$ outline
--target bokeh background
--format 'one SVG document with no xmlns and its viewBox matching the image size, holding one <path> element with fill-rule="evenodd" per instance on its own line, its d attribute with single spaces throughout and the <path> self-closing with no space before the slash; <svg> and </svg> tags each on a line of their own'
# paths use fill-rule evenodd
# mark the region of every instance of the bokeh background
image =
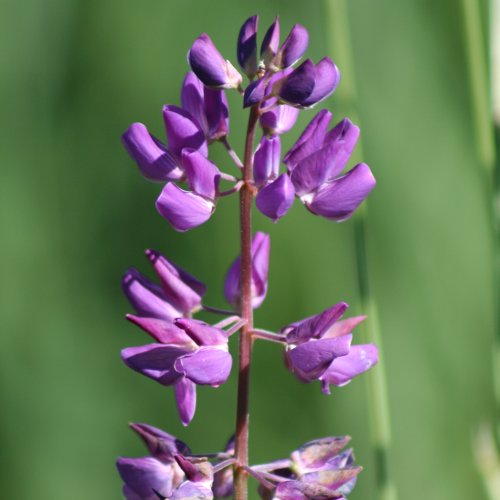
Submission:
<svg viewBox="0 0 500 500">
<path fill-rule="evenodd" d="M 310 55 L 316 60 L 326 54 L 335 59 L 347 27 L 336 19 L 336 0 L 175 1 L 171 0 L 2 0 L 0 7 L 0 118 L 1 324 L 0 497 L 15 499 L 119 499 L 121 483 L 113 465 L 117 455 L 141 456 L 144 448 L 126 426 L 132 420 L 160 426 L 189 443 L 196 453 L 220 449 L 233 428 L 235 376 L 221 389 L 200 389 L 197 414 L 189 429 L 182 428 L 175 413 L 172 392 L 123 367 L 118 355 L 121 348 L 146 342 L 146 337 L 122 318 L 130 309 L 119 288 L 121 274 L 131 265 L 149 274 L 144 248 L 156 248 L 209 284 L 208 303 L 223 307 L 222 287 L 224 272 L 238 252 L 237 200 L 222 199 L 211 222 L 187 234 L 176 234 L 155 211 L 154 202 L 160 187 L 144 181 L 120 144 L 120 135 L 132 121 L 145 122 L 156 135 L 163 137 L 161 106 L 179 101 L 179 87 L 187 67 L 185 54 L 196 36 L 208 31 L 223 54 L 234 60 L 236 35 L 243 20 L 259 12 L 263 31 L 279 13 L 284 34 L 298 21 L 311 31 Z M 363 158 L 374 170 L 379 184 L 368 201 L 368 265 L 383 337 L 393 437 L 391 463 L 401 500 L 485 498 L 474 462 L 472 435 L 478 424 L 492 417 L 491 361 L 494 313 L 491 228 L 487 178 L 476 144 L 463 12 L 457 0 L 348 0 L 352 58 L 345 62 L 347 75 L 336 94 L 324 103 L 339 121 L 344 115 L 355 116 L 362 126 Z M 284 369 L 279 347 L 256 344 L 251 403 L 251 458 L 254 463 L 280 458 L 305 441 L 322 436 L 351 434 L 359 463 L 365 467 L 351 500 L 375 499 L 365 376 L 324 397 L 318 385 L 303 386 Z M 271 330 L 342 300 L 350 302 L 352 314 L 361 314 L 352 221 L 337 225 L 311 215 L 299 203 L 275 226 L 256 213 L 255 227 L 273 234 L 269 298 L 256 314 L 258 324 Z M 241 152 L 245 118 L 237 96 L 231 96 L 231 143 Z M 285 152 L 315 112 L 309 110 L 283 139 Z M 213 147 L 214 161 L 231 168 L 222 148 Z M 487 24 L 485 1 L 482 21 Z"/>
</svg>

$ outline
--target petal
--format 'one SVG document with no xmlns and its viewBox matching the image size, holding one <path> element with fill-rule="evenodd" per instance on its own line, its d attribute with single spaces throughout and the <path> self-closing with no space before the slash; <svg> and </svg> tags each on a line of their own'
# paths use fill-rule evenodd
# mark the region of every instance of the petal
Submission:
<svg viewBox="0 0 500 500">
<path fill-rule="evenodd" d="M 188 112 L 190 116 L 194 119 L 199 127 L 206 133 L 208 128 L 207 118 L 205 112 L 205 88 L 203 84 L 194 73 L 190 71 L 186 75 L 183 82 L 181 90 L 181 101 L 182 109 Z"/>
<path fill-rule="evenodd" d="M 306 28 L 299 24 L 295 24 L 282 45 L 278 57 L 280 67 L 285 68 L 291 66 L 301 58 L 307 50 L 309 38 Z"/>
<path fill-rule="evenodd" d="M 335 359 L 323 375 L 322 378 L 325 384 L 331 384 L 338 386 L 342 386 L 347 384 L 356 376 L 368 370 L 378 362 L 378 351 L 376 346 L 372 344 L 366 344 L 362 345 L 355 345 L 351 347 L 349 354 Z M 327 391 L 327 385 L 323 386 Z"/>
<path fill-rule="evenodd" d="M 269 235 L 259 232 L 254 235 L 252 242 L 252 307 L 256 308 L 260 306 L 264 300 L 267 292 L 267 279 L 269 263 L 270 243 Z M 227 301 L 234 306 L 238 305 L 240 297 L 240 276 L 241 260 L 238 256 L 229 269 L 225 279 L 224 290 L 224 295 Z"/>
<path fill-rule="evenodd" d="M 180 318 L 175 320 L 175 324 L 180 328 L 186 332 L 186 334 L 200 346 L 227 346 L 228 340 L 228 335 L 224 330 L 210 325 L 202 321 L 188 318 Z"/>
<path fill-rule="evenodd" d="M 292 372 L 303 382 L 310 382 L 319 378 L 328 368 L 334 359 L 340 356 L 344 356 L 349 353 L 350 344 L 352 339 L 352 335 L 346 335 L 335 339 L 326 339 L 314 340 L 301 344 L 294 348 L 286 352 L 288 362 Z"/>
<path fill-rule="evenodd" d="M 263 39 L 260 51 L 261 58 L 266 66 L 270 66 L 269 65 L 277 53 L 278 52 L 280 35 L 280 27 L 278 17 L 276 17 L 275 20 L 268 29 Z"/>
<path fill-rule="evenodd" d="M 174 436 L 169 434 L 158 428 L 142 423 L 129 423 L 130 428 L 136 432 L 142 440 L 150 452 L 152 456 L 165 462 L 174 460 L 174 455 L 180 453 L 187 454 L 192 453 L 186 444 L 179 440 Z"/>
<path fill-rule="evenodd" d="M 227 69 L 227 64 L 222 56 L 213 43 L 210 37 L 206 33 L 202 33 L 194 42 L 188 53 L 188 61 L 193 71 L 200 80 L 206 85 L 210 87 L 222 88 L 230 88 L 234 85 L 230 80 Z"/>
<path fill-rule="evenodd" d="M 211 488 L 201 483 L 194 482 L 190 481 L 185 481 L 175 490 L 169 500 L 209 500 L 213 499 L 213 493 Z"/>
<path fill-rule="evenodd" d="M 257 73 L 257 42 L 258 16 L 256 15 L 247 19 L 240 29 L 237 44 L 237 59 L 244 72 L 251 78 Z"/>
<path fill-rule="evenodd" d="M 331 180 L 343 170 L 350 158 L 358 140 L 360 131 L 359 128 L 346 118 L 340 122 L 329 132 L 325 138 L 325 144 L 333 143 L 337 144 L 337 148 L 334 153 L 336 158 L 335 165 L 335 171 L 331 171 Z"/>
<path fill-rule="evenodd" d="M 287 342 L 290 344 L 297 344 L 305 342 L 312 338 L 323 338 L 326 332 L 330 330 L 335 323 L 345 312 L 349 306 L 344 302 L 340 302 L 318 314 L 292 324 L 288 327 L 284 329 L 287 336 Z"/>
<path fill-rule="evenodd" d="M 196 385 L 186 378 L 182 377 L 174 386 L 175 397 L 179 416 L 183 425 L 186 426 L 190 423 L 194 416 L 196 407 Z"/>
<path fill-rule="evenodd" d="M 277 93 L 282 101 L 286 103 L 299 105 L 308 98 L 314 89 L 315 83 L 315 70 L 314 65 L 309 58 L 286 77 L 274 84 L 273 88 L 273 92 Z"/>
<path fill-rule="evenodd" d="M 216 165 L 196 150 L 188 149 L 184 149 L 182 155 L 182 163 L 186 172 L 187 179 L 189 186 L 193 192 L 210 200 L 214 201 L 218 191 L 220 176 L 220 172 Z"/>
<path fill-rule="evenodd" d="M 271 219 L 275 222 L 286 214 L 292 205 L 294 200 L 295 194 L 294 188 L 288 174 L 284 173 L 273 182 L 269 184 L 260 191 L 256 198 L 256 205 L 259 211 Z"/>
<path fill-rule="evenodd" d="M 340 469 L 336 470 L 336 469 L 325 470 L 304 474 L 301 479 L 304 483 L 317 484 L 325 487 L 334 492 L 338 491 L 341 486 L 355 478 L 363 469 L 360 467 L 349 467 L 351 468 Z"/>
<path fill-rule="evenodd" d="M 175 371 L 174 366 L 176 359 L 190 352 L 190 349 L 173 345 L 155 344 L 150 344 L 142 346 L 125 348 L 121 352 L 121 358 L 128 367 L 164 385 L 171 385 L 177 381 L 181 375 Z"/>
<path fill-rule="evenodd" d="M 336 65 L 332 62 L 330 58 L 324 57 L 315 67 L 315 84 L 312 93 L 300 104 L 304 107 L 308 107 L 313 106 L 333 93 L 337 86 L 340 80 L 340 73 Z"/>
<path fill-rule="evenodd" d="M 305 500 L 320 499 L 324 500 L 329 499 L 334 499 L 339 500 L 337 496 L 333 496 L 331 492 L 326 488 L 320 485 L 305 483 L 298 480 L 290 480 L 278 484 L 273 500 Z"/>
<path fill-rule="evenodd" d="M 227 99 L 224 90 L 218 90 L 209 88 L 205 88 L 205 111 L 208 128 L 206 132 L 208 140 L 218 140 L 229 134 L 229 111 Z"/>
<path fill-rule="evenodd" d="M 164 145 L 148 132 L 146 126 L 140 123 L 133 123 L 122 136 L 122 141 L 128 153 L 136 162 L 143 176 L 150 180 L 160 182 L 181 179 L 183 172 L 178 162 Z"/>
<path fill-rule="evenodd" d="M 146 255 L 154 269 L 161 282 L 166 299 L 180 311 L 187 314 L 201 305 L 201 300 L 206 291 L 206 286 L 198 280 L 178 266 L 171 262 L 158 252 L 148 248 Z"/>
<path fill-rule="evenodd" d="M 180 159 L 183 148 L 190 148 L 198 150 L 207 157 L 208 151 L 205 136 L 201 128 L 194 120 L 188 111 L 172 105 L 167 105 L 163 107 L 163 116 L 165 124 L 169 150 Z"/>
<path fill-rule="evenodd" d="M 266 89 L 268 84 L 267 80 L 265 78 L 261 78 L 250 83 L 246 88 L 244 92 L 243 103 L 244 108 L 250 107 L 261 102 L 264 98 Z"/>
<path fill-rule="evenodd" d="M 179 232 L 183 232 L 198 226 L 202 224 L 208 220 L 212 214 L 215 208 L 213 203 L 194 193 L 188 192 L 183 190 L 174 184 L 168 183 L 163 189 L 156 203 L 156 208 L 161 215 L 170 222 L 173 227 Z"/>
<path fill-rule="evenodd" d="M 305 201 L 307 208 L 313 213 L 338 222 L 348 219 L 368 195 L 375 186 L 376 182 L 370 169 L 366 164 L 362 163 L 356 166 L 345 175 L 331 183 L 323 186 L 310 202 Z"/>
<path fill-rule="evenodd" d="M 212 347 L 203 347 L 192 353 L 178 359 L 175 364 L 175 369 L 193 382 L 199 385 L 205 385 L 218 386 L 225 383 L 230 374 L 232 363 L 232 356 L 226 351 Z"/>
<path fill-rule="evenodd" d="M 308 442 L 303 445 L 297 450 L 292 453 L 292 459 L 301 472 L 302 474 L 306 468 L 319 468 L 324 466 L 327 462 L 338 454 L 348 444 L 351 439 L 349 436 L 344 436 L 340 437 L 330 437 L 318 439 Z"/>
<path fill-rule="evenodd" d="M 267 293 L 268 281 L 268 275 L 270 251 L 270 236 L 262 232 L 256 232 L 252 241 L 251 252 L 252 250 L 252 275 L 253 281 L 252 292 L 252 307 L 256 308 L 260 306 L 264 300 Z"/>
<path fill-rule="evenodd" d="M 151 282 L 135 269 L 131 268 L 125 274 L 122 280 L 122 286 L 124 293 L 132 306 L 136 310 L 139 315 L 149 317 L 170 321 L 182 315 L 175 307 L 168 302 L 164 292 L 159 286 Z"/>
<path fill-rule="evenodd" d="M 119 473 L 122 479 L 128 488 L 142 500 L 157 500 L 158 498 L 154 492 L 155 490 L 162 495 L 167 496 L 171 495 L 173 484 L 173 474 L 172 465 L 163 463 L 156 459 L 151 457 L 133 458 L 119 457 L 116 464 Z"/>
<path fill-rule="evenodd" d="M 296 142 L 289 151 L 288 151 L 283 160 L 290 170 L 291 170 L 302 160 L 322 147 L 324 142 L 332 115 L 327 109 L 323 109 L 312 119 Z"/>
<path fill-rule="evenodd" d="M 352 332 L 356 326 L 366 319 L 366 316 L 357 316 L 335 322 L 322 336 L 322 338 L 332 338 L 347 334 Z"/>
<path fill-rule="evenodd" d="M 261 186 L 270 180 L 276 179 L 279 173 L 281 150 L 281 144 L 278 136 L 269 137 L 263 136 L 256 150 L 254 157 L 254 180 L 257 186 Z"/>
<path fill-rule="evenodd" d="M 126 317 L 127 319 L 141 328 L 149 334 L 158 342 L 162 344 L 174 344 L 178 346 L 185 346 L 186 348 L 195 347 L 193 341 L 185 332 L 170 321 L 148 317 L 142 317 L 128 314 Z"/>
<path fill-rule="evenodd" d="M 265 133 L 273 135 L 278 134 L 282 134 L 290 130 L 294 126 L 299 114 L 299 109 L 286 105 L 279 105 L 272 109 L 262 114 L 260 118 L 260 123 L 265 132 Z"/>
</svg>

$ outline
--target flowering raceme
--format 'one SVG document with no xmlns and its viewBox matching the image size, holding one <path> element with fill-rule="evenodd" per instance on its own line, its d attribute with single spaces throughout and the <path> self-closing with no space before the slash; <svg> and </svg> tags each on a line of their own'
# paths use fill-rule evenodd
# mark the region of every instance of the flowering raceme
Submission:
<svg viewBox="0 0 500 500">
<path fill-rule="evenodd" d="M 263 499 L 299 500 L 310 499 L 343 499 L 351 492 L 361 468 L 354 465 L 353 450 L 342 451 L 350 439 L 346 437 L 312 440 L 293 452 L 290 458 L 250 467 L 248 460 L 249 371 L 253 341 L 262 340 L 282 344 L 286 367 L 303 383 L 319 381 L 325 394 L 330 394 L 330 386 L 343 386 L 378 362 L 378 351 L 374 344 L 352 345 L 353 331 L 366 317 L 362 316 L 341 319 L 349 306 L 342 301 L 321 312 L 272 332 L 254 327 L 252 310 L 262 306 L 268 291 L 270 236 L 258 231 L 252 234 L 250 213 L 254 202 L 261 213 L 275 222 L 287 214 L 297 197 L 311 213 L 338 222 L 348 220 L 376 185 L 371 169 L 362 162 L 344 173 L 359 136 L 359 128 L 346 118 L 330 129 L 332 115 L 327 109 L 319 110 L 287 153 L 282 156 L 281 136 L 292 129 L 300 112 L 315 106 L 333 93 L 340 82 L 340 71 L 328 56 L 316 63 L 304 58 L 310 38 L 306 29 L 297 23 L 281 44 L 278 17 L 266 31 L 258 51 L 258 16 L 252 16 L 242 25 L 238 36 L 236 53 L 238 65 L 249 81 L 245 88 L 242 76 L 230 61 L 226 60 L 206 33 L 199 35 L 187 53 L 190 70 L 182 80 L 180 106 L 169 104 L 163 107 L 166 144 L 154 137 L 142 123 L 133 123 L 122 136 L 123 144 L 145 178 L 164 185 L 156 201 L 157 212 L 178 232 L 188 231 L 208 221 L 221 197 L 239 194 L 241 252 L 229 267 L 224 283 L 224 295 L 232 309 L 224 310 L 204 304 L 206 285 L 153 249 L 145 253 L 160 283 L 153 282 L 133 267 L 126 272 L 122 282 L 123 290 L 135 312 L 126 318 L 151 336 L 154 342 L 121 350 L 124 365 L 164 386 L 172 386 L 181 423 L 188 426 L 195 414 L 197 385 L 220 386 L 228 380 L 234 363 L 238 368 L 237 427 L 222 453 L 194 456 L 185 444 L 161 430 L 143 423 L 130 426 L 142 438 L 151 455 L 144 458 L 118 458 L 117 467 L 124 484 L 123 493 L 127 500 L 222 498 L 234 495 L 237 500 L 247 499 L 247 476 L 252 475 L 259 483 L 259 493 Z M 225 91 L 239 92 L 243 109 L 250 109 L 243 162 L 229 144 L 229 109 Z M 209 158 L 209 146 L 218 142 L 225 148 L 236 169 L 236 175 L 224 171 Z M 212 324 L 192 317 L 200 311 L 222 315 L 223 319 Z M 231 335 L 238 333 L 239 355 L 234 362 L 228 346 Z"/>
</svg>

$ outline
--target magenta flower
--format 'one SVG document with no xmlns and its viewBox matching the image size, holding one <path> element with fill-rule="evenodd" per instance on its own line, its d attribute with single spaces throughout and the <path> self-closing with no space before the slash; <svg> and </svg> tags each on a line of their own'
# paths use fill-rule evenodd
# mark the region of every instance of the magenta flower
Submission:
<svg viewBox="0 0 500 500">
<path fill-rule="evenodd" d="M 270 245 L 270 239 L 268 235 L 261 232 L 256 232 L 252 241 L 252 308 L 257 308 L 262 304 L 267 294 Z M 236 308 L 239 304 L 240 300 L 240 279 L 241 259 L 239 256 L 233 263 L 229 269 L 226 276 L 224 288 L 224 294 L 227 301 Z"/>
</svg>

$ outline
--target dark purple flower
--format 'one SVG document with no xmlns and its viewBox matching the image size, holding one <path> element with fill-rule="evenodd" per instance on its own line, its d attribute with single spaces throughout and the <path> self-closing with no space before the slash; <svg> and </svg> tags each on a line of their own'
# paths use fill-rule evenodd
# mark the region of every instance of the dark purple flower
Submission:
<svg viewBox="0 0 500 500">
<path fill-rule="evenodd" d="M 174 386 L 176 400 L 182 423 L 186 425 L 193 419 L 196 403 L 196 395 L 195 384 L 204 385 L 210 385 L 216 387 L 224 383 L 230 374 L 232 359 L 228 351 L 228 338 L 226 332 L 200 321 L 184 318 L 177 318 L 173 324 L 164 325 L 168 333 L 168 343 L 157 343 L 136 347 L 130 347 L 122 350 L 121 356 L 125 364 L 132 369 L 166 386 Z M 147 330 L 151 328 L 151 333 L 155 338 L 159 337 L 156 330 L 159 326 L 159 322 L 139 322 L 140 326 Z"/>
<path fill-rule="evenodd" d="M 157 459 L 152 457 L 133 458 L 119 457 L 116 464 L 119 473 L 124 483 L 123 494 L 127 500 L 158 500 L 157 493 L 165 497 L 169 497 L 174 489 L 178 484 L 178 467 L 176 463 L 164 463 Z"/>
<path fill-rule="evenodd" d="M 237 45 L 237 58 L 240 65 L 245 73 L 249 78 L 253 78 L 257 72 L 257 42 L 258 16 L 249 17 L 242 26 L 239 33 Z"/>
<path fill-rule="evenodd" d="M 306 128 L 295 144 L 285 156 L 284 160 L 289 170 L 296 194 L 312 213 L 340 222 L 349 218 L 374 187 L 376 182 L 367 164 L 359 164 L 342 176 L 338 177 L 346 165 L 356 144 L 359 134 L 359 129 L 345 118 L 328 133 L 327 129 L 332 115 L 328 111 L 324 110 L 317 114 Z"/>
<path fill-rule="evenodd" d="M 252 241 L 252 306 L 254 309 L 259 307 L 263 302 L 267 293 L 270 246 L 270 236 L 261 232 L 256 232 Z M 240 280 L 241 258 L 238 256 L 229 269 L 225 279 L 224 294 L 227 301 L 235 307 L 238 306 L 240 299 Z"/>
<path fill-rule="evenodd" d="M 188 53 L 188 61 L 193 71 L 196 75 L 206 86 L 216 88 L 238 88 L 241 84 L 242 80 L 241 76 L 228 60 L 226 62 L 207 34 L 203 32 L 194 42 Z"/>
<path fill-rule="evenodd" d="M 182 163 L 184 167 L 188 184 L 192 191 L 186 191 L 171 183 L 167 183 L 156 202 L 156 206 L 159 213 L 170 222 L 177 231 L 183 232 L 198 226 L 207 221 L 214 211 L 220 178 L 220 172 L 216 166 L 198 151 L 186 148 L 182 152 Z"/>
<path fill-rule="evenodd" d="M 205 87 L 193 72 L 188 72 L 184 79 L 181 91 L 181 98 L 182 108 L 188 112 L 203 132 L 206 138 L 210 142 L 221 139 L 229 133 L 229 113 L 227 100 L 224 91 Z"/>
<path fill-rule="evenodd" d="M 264 99 L 266 93 L 266 89 L 268 84 L 265 78 L 261 78 L 250 83 L 245 90 L 243 100 L 243 107 L 245 108 L 250 107 L 259 103 Z"/>
<path fill-rule="evenodd" d="M 273 93 L 279 97 L 282 102 L 303 108 L 308 108 L 313 106 L 330 95 L 336 88 L 340 80 L 340 74 L 338 69 L 334 63 L 327 56 L 315 65 L 309 58 L 305 61 L 288 75 L 283 78 L 273 85 Z"/>
</svg>

